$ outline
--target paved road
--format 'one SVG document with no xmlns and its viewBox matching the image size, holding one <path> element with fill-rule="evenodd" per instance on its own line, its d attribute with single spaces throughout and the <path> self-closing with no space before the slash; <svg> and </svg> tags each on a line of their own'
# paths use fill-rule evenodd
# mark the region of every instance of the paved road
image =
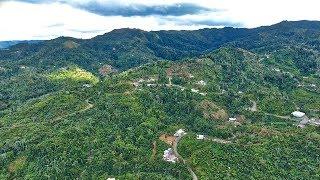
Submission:
<svg viewBox="0 0 320 180">
<path fill-rule="evenodd" d="M 185 159 L 183 159 L 183 158 L 178 152 L 177 147 L 179 142 L 183 136 L 179 136 L 181 137 L 177 137 L 173 144 L 173 149 L 176 156 L 180 160 L 187 166 L 187 168 L 191 175 L 193 180 L 198 180 L 198 178 L 190 166 L 186 163 Z"/>
</svg>

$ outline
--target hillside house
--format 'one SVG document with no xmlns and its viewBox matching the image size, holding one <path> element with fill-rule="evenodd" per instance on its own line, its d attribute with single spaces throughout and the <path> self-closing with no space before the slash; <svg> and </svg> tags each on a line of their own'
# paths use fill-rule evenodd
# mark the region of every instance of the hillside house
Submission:
<svg viewBox="0 0 320 180">
<path fill-rule="evenodd" d="M 205 81 L 201 80 L 202 81 L 198 81 L 197 84 L 202 86 L 206 86 L 207 84 Z"/>
<path fill-rule="evenodd" d="M 198 140 L 202 140 L 206 137 L 203 135 L 197 135 L 196 139 Z"/>
<path fill-rule="evenodd" d="M 165 150 L 163 156 L 163 158 L 165 161 L 174 163 L 176 162 L 178 158 L 176 157 L 172 148 L 168 148 L 170 149 Z"/>
<path fill-rule="evenodd" d="M 231 122 L 234 122 L 238 119 L 234 118 L 229 118 L 230 123 Z"/>
<path fill-rule="evenodd" d="M 206 93 L 199 93 L 200 95 L 205 96 L 208 94 Z"/>
<path fill-rule="evenodd" d="M 90 84 L 83 84 L 83 87 L 87 88 L 91 88 L 93 86 Z"/>
<path fill-rule="evenodd" d="M 158 85 L 156 84 L 147 84 L 148 87 L 156 87 Z"/>
<path fill-rule="evenodd" d="M 174 135 L 176 137 L 180 137 L 184 135 L 186 135 L 186 133 L 183 129 L 179 129 L 179 131 L 178 129 Z"/>
<path fill-rule="evenodd" d="M 313 119 L 310 120 L 310 124 L 316 126 L 320 126 L 320 119 L 311 118 Z"/>
<path fill-rule="evenodd" d="M 297 111 L 295 111 L 291 113 L 291 115 L 297 118 L 301 118 L 305 116 L 305 113 L 303 112 Z"/>
<path fill-rule="evenodd" d="M 199 90 L 193 89 L 191 89 L 191 92 L 198 93 L 199 93 Z"/>
</svg>

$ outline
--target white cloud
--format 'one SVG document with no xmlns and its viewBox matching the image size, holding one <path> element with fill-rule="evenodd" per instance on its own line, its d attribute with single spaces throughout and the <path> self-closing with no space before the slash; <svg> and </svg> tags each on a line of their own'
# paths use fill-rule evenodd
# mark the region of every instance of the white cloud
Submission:
<svg viewBox="0 0 320 180">
<path fill-rule="evenodd" d="M 217 9 L 222 9 L 222 11 L 176 17 L 146 16 L 123 17 L 119 16 L 102 16 L 78 9 L 71 4 L 90 2 L 82 0 L 70 0 L 65 4 L 61 2 L 34 4 L 11 1 L 5 1 L 0 4 L 0 40 L 42 39 L 48 39 L 60 36 L 71 36 L 79 38 L 89 38 L 115 29 L 128 27 L 133 28 L 138 28 L 146 30 L 191 29 L 198 29 L 210 26 L 195 24 L 184 24 L 180 21 L 190 21 L 194 22 L 211 20 L 211 21 L 235 23 L 241 23 L 245 27 L 254 27 L 273 24 L 283 20 L 300 20 L 304 19 L 311 20 L 320 20 L 320 12 L 317 7 L 320 7 L 320 1 L 316 0 L 217 0 L 213 1 L 209 0 L 197 0 L 196 4 L 206 7 Z M 159 5 L 179 3 L 195 3 L 193 0 L 163 0 L 159 1 L 151 0 L 97 0 L 101 3 L 114 3 L 130 5 L 130 4 Z"/>
</svg>

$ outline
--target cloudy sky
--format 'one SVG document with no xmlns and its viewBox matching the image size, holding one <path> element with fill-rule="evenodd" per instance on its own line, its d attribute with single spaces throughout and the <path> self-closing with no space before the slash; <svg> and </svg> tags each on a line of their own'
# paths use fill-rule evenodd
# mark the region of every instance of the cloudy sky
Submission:
<svg viewBox="0 0 320 180">
<path fill-rule="evenodd" d="M 246 27 L 250 28 L 265 25 L 270 25 L 285 20 L 320 20 L 320 0 L 0 0 L 0 41 L 11 40 L 50 39 L 60 36 L 70 36 L 80 38 L 88 38 L 120 28 L 137 28 L 149 31 L 152 30 L 177 30 L 184 29 L 188 30 L 209 27 Z"/>
</svg>

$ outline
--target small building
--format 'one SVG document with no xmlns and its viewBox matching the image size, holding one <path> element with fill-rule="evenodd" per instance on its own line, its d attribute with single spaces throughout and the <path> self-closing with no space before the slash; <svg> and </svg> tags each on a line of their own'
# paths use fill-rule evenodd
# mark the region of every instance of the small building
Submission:
<svg viewBox="0 0 320 180">
<path fill-rule="evenodd" d="M 203 86 L 207 85 L 207 83 L 205 81 L 201 80 L 202 81 L 198 81 L 197 84 Z"/>
<path fill-rule="evenodd" d="M 200 95 L 205 96 L 208 94 L 206 93 L 199 93 Z"/>
<path fill-rule="evenodd" d="M 230 123 L 231 122 L 234 122 L 238 119 L 234 118 L 229 118 Z"/>
<path fill-rule="evenodd" d="M 114 178 L 109 178 L 106 180 L 117 180 Z"/>
<path fill-rule="evenodd" d="M 182 129 L 180 129 L 177 131 L 176 132 L 174 135 L 176 137 L 180 137 L 187 134 L 186 133 L 183 129 Z"/>
<path fill-rule="evenodd" d="M 140 86 L 139 85 L 139 84 L 140 83 L 136 82 L 131 83 L 136 87 Z"/>
<path fill-rule="evenodd" d="M 174 163 L 176 162 L 178 158 L 176 157 L 172 148 L 168 148 L 170 149 L 165 150 L 163 156 L 163 158 L 165 161 Z"/>
<path fill-rule="evenodd" d="M 155 82 L 157 80 L 155 78 L 151 78 L 146 81 L 148 82 Z"/>
<path fill-rule="evenodd" d="M 191 89 L 191 92 L 198 93 L 199 93 L 199 90 L 193 89 Z"/>
<path fill-rule="evenodd" d="M 19 67 L 21 68 L 19 69 L 26 69 L 28 67 L 23 65 Z"/>
<path fill-rule="evenodd" d="M 93 86 L 90 84 L 83 84 L 83 87 L 87 88 L 91 88 Z"/>
<path fill-rule="evenodd" d="M 273 69 L 277 72 L 280 72 L 280 69 L 276 68 Z"/>
<path fill-rule="evenodd" d="M 315 121 L 311 123 L 316 126 L 320 126 L 320 120 L 319 121 Z"/>
<path fill-rule="evenodd" d="M 305 113 L 303 112 L 297 111 L 295 111 L 290 114 L 297 118 L 301 118 L 305 116 Z"/>
<path fill-rule="evenodd" d="M 197 139 L 200 140 L 202 140 L 206 137 L 203 135 L 197 135 Z"/>
<path fill-rule="evenodd" d="M 148 87 L 156 87 L 156 84 L 147 84 Z"/>
<path fill-rule="evenodd" d="M 310 124 L 316 126 L 320 126 L 320 119 L 311 118 L 313 119 L 310 120 Z"/>
</svg>

